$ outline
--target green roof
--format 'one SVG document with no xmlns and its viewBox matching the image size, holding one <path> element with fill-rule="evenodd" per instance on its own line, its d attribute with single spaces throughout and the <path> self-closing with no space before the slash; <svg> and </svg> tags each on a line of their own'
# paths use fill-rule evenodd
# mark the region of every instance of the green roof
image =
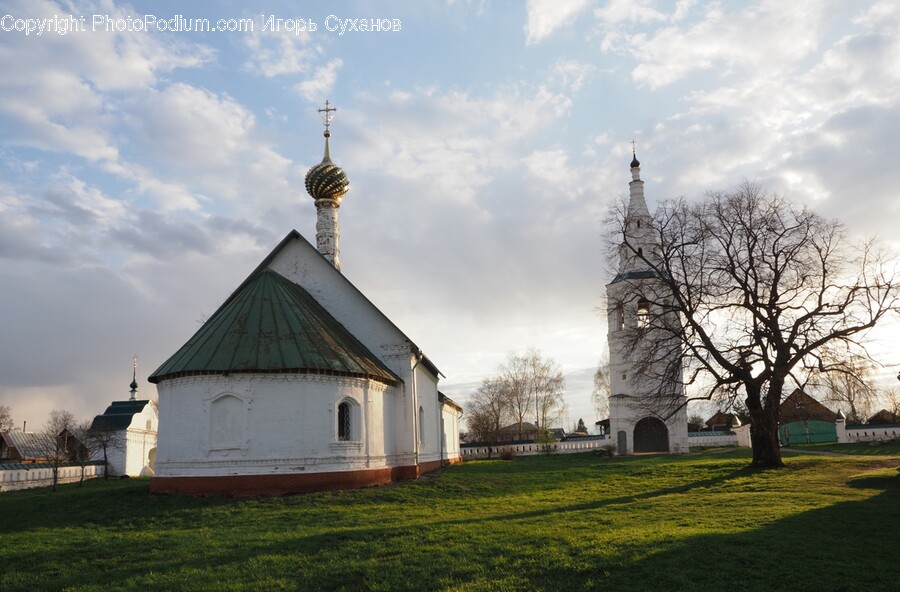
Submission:
<svg viewBox="0 0 900 592">
<path fill-rule="evenodd" d="M 306 290 L 270 269 L 264 268 L 252 274 L 205 323 L 190 340 L 149 377 L 150 382 L 156 383 L 181 376 L 239 373 L 306 373 L 368 378 L 392 385 L 400 382 L 399 378 L 392 372 L 314 299 Z"/>
</svg>

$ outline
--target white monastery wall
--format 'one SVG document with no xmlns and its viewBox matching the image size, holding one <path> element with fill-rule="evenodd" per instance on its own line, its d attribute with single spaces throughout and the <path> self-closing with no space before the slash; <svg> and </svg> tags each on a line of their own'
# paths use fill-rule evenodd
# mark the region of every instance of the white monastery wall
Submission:
<svg viewBox="0 0 900 592">
<path fill-rule="evenodd" d="M 740 446 L 737 434 L 724 432 L 690 432 L 688 435 L 689 446 L 694 447 L 733 446 Z"/>
<path fill-rule="evenodd" d="M 900 424 L 867 425 L 863 425 L 847 427 L 844 419 L 839 419 L 835 422 L 838 441 L 840 443 L 871 442 L 883 442 L 900 440 Z"/>
<path fill-rule="evenodd" d="M 459 431 L 459 412 L 455 409 L 449 406 L 445 406 L 441 413 L 443 446 L 443 454 L 445 459 L 455 459 L 461 456 L 460 450 Z"/>
<path fill-rule="evenodd" d="M 551 444 L 553 454 L 567 454 L 587 452 L 603 449 L 615 441 L 606 436 L 601 436 L 587 440 L 562 441 Z M 497 444 L 492 447 L 492 458 L 499 458 L 500 452 L 508 449 L 516 455 L 524 456 L 542 454 L 547 453 L 539 443 L 517 443 L 515 444 Z M 481 445 L 476 446 L 464 445 L 461 448 L 461 455 L 464 460 L 483 459 L 488 457 L 488 447 Z"/>
<path fill-rule="evenodd" d="M 41 468 L 5 469 L 0 471 L 0 492 L 10 491 L 52 486 L 53 482 L 53 469 L 42 465 L 34 465 Z M 82 468 L 77 466 L 58 467 L 58 485 L 80 481 L 82 476 Z M 103 476 L 103 465 L 87 465 L 84 469 L 84 480 Z"/>
</svg>

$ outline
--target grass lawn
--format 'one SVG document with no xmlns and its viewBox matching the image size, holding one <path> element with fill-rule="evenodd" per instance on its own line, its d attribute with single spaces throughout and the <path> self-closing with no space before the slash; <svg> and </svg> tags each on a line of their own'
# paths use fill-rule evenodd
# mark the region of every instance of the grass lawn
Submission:
<svg viewBox="0 0 900 592">
<path fill-rule="evenodd" d="M 900 456 L 900 442 L 881 443 L 860 442 L 856 443 L 846 443 L 842 444 L 836 443 L 805 444 L 792 446 L 793 448 L 804 450 L 841 453 L 845 454 L 879 456 Z"/>
<path fill-rule="evenodd" d="M 678 457 L 599 458 L 590 454 L 519 458 L 513 461 L 477 461 L 450 468 L 438 478 L 371 489 L 254 500 L 149 495 L 147 480 L 131 480 L 62 486 L 59 492 L 36 490 L 0 494 L 0 590 L 380 590 L 567 591 L 590 590 L 862 591 L 900 590 L 900 457 L 786 453 L 787 470 L 750 472 L 746 450 Z"/>
</svg>

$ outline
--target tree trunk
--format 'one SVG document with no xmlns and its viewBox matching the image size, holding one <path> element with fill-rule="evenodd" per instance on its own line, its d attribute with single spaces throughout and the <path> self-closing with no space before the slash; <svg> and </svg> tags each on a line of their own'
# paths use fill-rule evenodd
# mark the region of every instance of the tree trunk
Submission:
<svg viewBox="0 0 900 592">
<path fill-rule="evenodd" d="M 750 467 L 764 469 L 785 467 L 781 457 L 777 421 L 776 417 L 766 409 L 750 410 L 751 425 L 750 430 L 753 459 Z"/>
<path fill-rule="evenodd" d="M 108 481 L 109 466 L 107 452 L 107 447 L 105 446 L 103 447 L 104 467 L 104 481 Z"/>
<path fill-rule="evenodd" d="M 781 396 L 781 385 L 779 381 L 772 380 L 769 384 L 764 407 L 762 397 L 762 386 L 758 384 L 745 384 L 747 395 L 746 403 L 750 417 L 750 433 L 753 458 L 750 467 L 764 469 L 781 468 L 785 466 L 781 457 L 778 430 L 779 408 Z"/>
</svg>

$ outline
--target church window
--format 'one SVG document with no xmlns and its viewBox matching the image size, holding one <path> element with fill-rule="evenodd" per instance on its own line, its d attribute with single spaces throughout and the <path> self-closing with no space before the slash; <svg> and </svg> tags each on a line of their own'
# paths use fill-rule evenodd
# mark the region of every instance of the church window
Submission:
<svg viewBox="0 0 900 592">
<path fill-rule="evenodd" d="M 424 443 L 424 421 L 425 420 L 424 409 L 420 405 L 419 410 L 419 444 Z"/>
<path fill-rule="evenodd" d="M 151 431 L 152 429 L 152 424 L 151 420 L 147 420 L 146 423 L 146 428 L 144 428 L 148 431 Z"/>
<path fill-rule="evenodd" d="M 643 298 L 638 301 L 637 312 L 637 321 L 638 327 L 643 328 L 649 327 L 650 323 L 650 302 Z"/>
<path fill-rule="evenodd" d="M 350 441 L 352 438 L 352 410 L 349 402 L 344 401 L 338 407 L 338 440 L 343 441 Z"/>
<path fill-rule="evenodd" d="M 624 312 L 621 304 L 616 306 L 613 312 L 613 331 L 619 331 L 624 329 Z"/>
<path fill-rule="evenodd" d="M 245 404 L 243 400 L 231 394 L 224 394 L 211 402 L 210 409 L 210 445 L 212 449 L 236 449 L 241 448 L 244 441 Z"/>
<path fill-rule="evenodd" d="M 642 247 L 639 247 L 638 250 L 638 256 L 643 256 L 643 251 Z"/>
</svg>

